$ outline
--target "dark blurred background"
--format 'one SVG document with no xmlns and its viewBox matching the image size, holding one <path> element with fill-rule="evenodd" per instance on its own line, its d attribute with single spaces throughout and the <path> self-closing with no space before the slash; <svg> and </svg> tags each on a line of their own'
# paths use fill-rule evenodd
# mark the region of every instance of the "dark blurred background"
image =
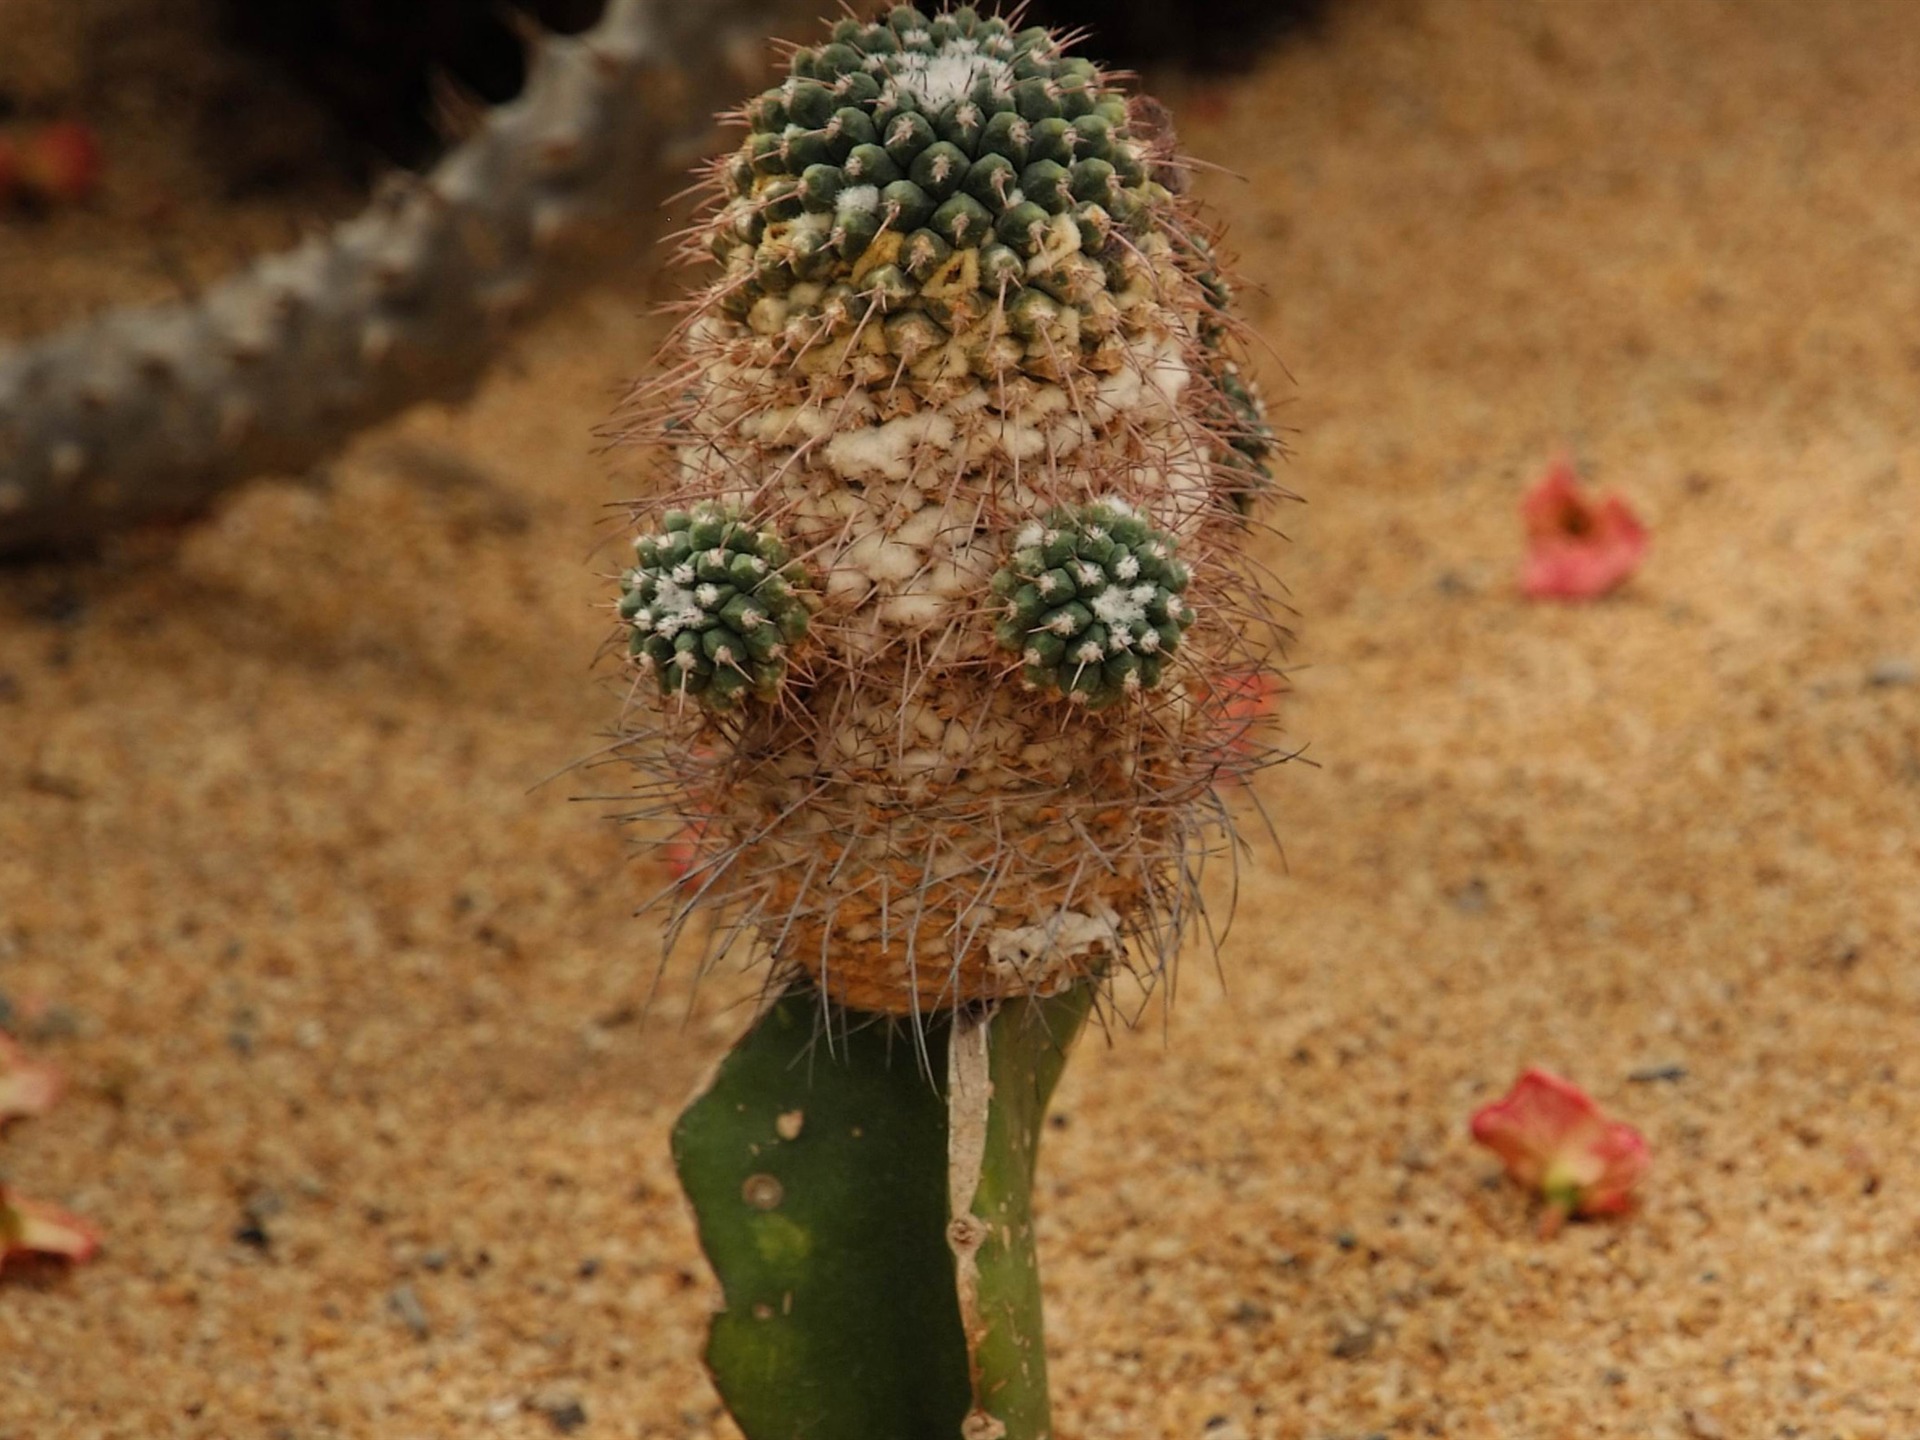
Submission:
<svg viewBox="0 0 1920 1440">
<path fill-rule="evenodd" d="M 270 59 L 323 106 L 360 162 L 383 161 L 418 167 L 437 155 L 444 136 L 440 102 L 447 86 L 482 102 L 498 103 L 515 95 L 525 76 L 525 40 L 533 26 L 569 34 L 596 22 L 606 0 L 420 0 L 398 5 L 387 0 L 221 0 L 223 29 L 231 40 Z M 1328 0 L 1215 0 L 1202 8 L 1159 0 L 1031 0 L 1025 19 L 1085 35 L 1079 49 L 1117 67 L 1178 66 L 1207 70 L 1239 70 L 1253 63 L 1262 44 L 1317 21 Z"/>
</svg>

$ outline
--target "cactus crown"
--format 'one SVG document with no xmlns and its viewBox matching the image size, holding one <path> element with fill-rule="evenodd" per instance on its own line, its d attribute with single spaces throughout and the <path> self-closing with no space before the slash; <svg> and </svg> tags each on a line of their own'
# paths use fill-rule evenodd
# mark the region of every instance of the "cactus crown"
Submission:
<svg viewBox="0 0 1920 1440">
<path fill-rule="evenodd" d="M 1235 562 L 1272 448 L 1256 393 L 1238 376 L 1229 290 L 1189 203 L 1164 125 L 1043 29 L 1017 29 L 965 6 L 934 17 L 903 5 L 876 21 L 840 20 L 826 43 L 794 51 L 786 77 L 741 109 L 746 135 L 712 171 L 712 207 L 688 247 L 719 262 L 720 277 L 693 298 L 662 375 L 639 394 L 640 434 L 658 447 L 666 522 L 648 518 L 621 605 L 632 653 L 667 701 L 644 724 L 656 743 L 628 748 L 654 771 L 654 793 L 700 837 L 681 912 L 712 905 L 843 1002 L 896 1013 L 1000 995 L 1043 994 L 1143 952 L 1151 968 L 1169 959 L 1194 911 L 1198 864 L 1224 814 L 1212 786 L 1254 764 L 1233 699 L 1278 646 L 1258 584 Z M 805 625 L 805 665 L 787 663 Z"/>
<path fill-rule="evenodd" d="M 935 20 L 901 6 L 883 23 L 839 22 L 829 45 L 795 53 L 789 78 L 747 107 L 750 135 L 726 171 L 732 197 L 714 247 L 743 283 L 730 301 L 733 312 L 767 327 L 774 318 L 828 311 L 836 294 L 766 303 L 822 279 L 877 298 L 904 350 L 939 342 L 929 325 L 905 318 L 916 311 L 944 329 L 998 307 L 964 305 L 973 294 L 1012 299 L 1004 320 L 1043 366 L 1045 343 L 1071 344 L 1069 314 L 1119 279 L 1085 257 L 1101 250 L 1114 227 L 1138 229 L 1151 209 L 1146 146 L 1129 137 L 1126 103 L 1086 60 L 1066 57 L 1045 29 L 1012 30 L 1000 19 L 981 19 L 968 6 Z"/>
</svg>

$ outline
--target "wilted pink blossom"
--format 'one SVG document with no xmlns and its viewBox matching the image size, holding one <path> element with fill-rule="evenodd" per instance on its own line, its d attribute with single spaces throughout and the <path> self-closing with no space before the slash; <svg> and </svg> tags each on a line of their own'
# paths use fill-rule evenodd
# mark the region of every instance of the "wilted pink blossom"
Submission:
<svg viewBox="0 0 1920 1440">
<path fill-rule="evenodd" d="M 56 121 L 39 127 L 20 138 L 14 157 L 17 182 L 23 192 L 45 205 L 72 204 L 88 199 L 98 184 L 101 168 L 101 150 L 96 132 L 89 125 L 76 121 Z"/>
<path fill-rule="evenodd" d="M 12 1257 L 28 1254 L 62 1257 L 77 1263 L 90 1259 L 98 1249 L 100 1238 L 98 1232 L 86 1222 L 56 1207 L 27 1199 L 0 1185 L 0 1270 Z"/>
<path fill-rule="evenodd" d="M 1505 1097 L 1478 1110 L 1471 1119 L 1472 1138 L 1500 1156 L 1510 1176 L 1541 1195 L 1548 1207 L 1542 1218 L 1542 1234 L 1555 1234 L 1567 1218 L 1617 1213 L 1631 1205 L 1632 1193 L 1652 1160 L 1645 1139 L 1632 1125 L 1610 1119 L 1582 1089 L 1557 1076 L 1536 1068 L 1525 1071 Z"/>
<path fill-rule="evenodd" d="M 1628 579 L 1641 565 L 1649 545 L 1648 531 L 1618 496 L 1594 498 L 1584 490 L 1571 463 L 1564 458 L 1555 462 L 1521 502 L 1528 546 L 1521 577 L 1522 592 L 1530 598 L 1584 600 L 1604 595 Z"/>
<path fill-rule="evenodd" d="M 1221 724 L 1230 729 L 1224 748 L 1229 757 L 1242 758 L 1254 756 L 1260 748 L 1262 723 L 1274 711 L 1281 686 L 1274 674 L 1261 670 L 1229 670 L 1212 680 L 1196 679 L 1193 684 L 1195 698 L 1201 702 L 1216 700 Z M 1246 772 L 1235 772 L 1229 767 L 1221 777 L 1229 783 L 1246 783 Z"/>
<path fill-rule="evenodd" d="M 0 1033 L 0 1121 L 44 1113 L 60 1094 L 61 1084 L 58 1072 L 50 1066 L 30 1060 L 18 1043 L 4 1033 Z"/>
</svg>

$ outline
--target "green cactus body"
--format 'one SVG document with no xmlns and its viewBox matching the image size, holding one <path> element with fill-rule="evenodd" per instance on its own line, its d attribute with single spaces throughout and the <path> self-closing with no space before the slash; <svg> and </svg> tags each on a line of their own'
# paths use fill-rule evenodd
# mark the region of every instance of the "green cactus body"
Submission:
<svg viewBox="0 0 1920 1440">
<path fill-rule="evenodd" d="M 1033 1243 L 1031 1184 L 1046 1107 L 1092 1004 L 1092 985 L 1047 1000 L 1007 1002 L 988 1014 L 941 1017 L 915 1036 L 886 1020 L 836 1034 L 828 1046 L 817 1030 L 817 999 L 804 982 L 767 1008 L 675 1127 L 673 1156 L 725 1297 L 707 1345 L 707 1359 L 728 1407 L 751 1440 L 886 1440 L 988 1437 L 1043 1440 L 1050 1432 L 1038 1264 Z"/>
<path fill-rule="evenodd" d="M 803 1435 L 815 1440 L 957 1436 L 970 1398 L 966 1347 L 946 1236 L 946 1110 L 942 1089 L 929 1081 L 914 1044 L 881 1025 L 849 1031 L 829 1051 L 818 1043 L 817 1003 L 803 988 L 780 999 L 757 1020 L 675 1127 L 674 1161 L 698 1217 L 701 1243 L 719 1276 L 724 1302 L 707 1343 L 707 1360 L 728 1408 L 753 1440 Z M 944 1068 L 947 1026 L 926 1035 L 927 1052 Z"/>
<path fill-rule="evenodd" d="M 807 643 L 761 657 L 723 616 L 629 578 L 630 647 L 664 702 L 640 728 L 660 743 L 638 746 L 669 809 L 696 825 L 703 851 L 682 887 L 683 908 L 714 907 L 771 953 L 780 973 L 806 972 L 840 1002 L 889 1014 L 926 1013 L 974 1000 L 1051 993 L 1124 962 L 1151 970 L 1168 961 L 1194 911 L 1196 862 L 1221 841 L 1215 782 L 1246 768 L 1245 719 L 1221 699 L 1268 663 L 1275 644 L 1262 596 L 1237 556 L 1271 448 L 1257 396 L 1238 374 L 1225 287 L 1159 124 L 1052 36 L 960 8 L 937 17 L 899 6 L 874 23 L 840 20 L 827 43 L 794 53 L 787 78 L 743 108 L 744 140 L 713 172 L 714 204 L 691 242 L 721 273 L 691 304 L 661 379 L 640 392 L 636 434 L 662 454 L 656 505 L 693 514 L 700 505 L 789 551 L 782 582 L 807 613 Z M 642 510 L 639 526 L 660 544 L 659 511 Z M 1065 566 L 1040 560 L 1071 531 Z M 1075 595 L 1050 604 L 1061 572 Z"/>
</svg>

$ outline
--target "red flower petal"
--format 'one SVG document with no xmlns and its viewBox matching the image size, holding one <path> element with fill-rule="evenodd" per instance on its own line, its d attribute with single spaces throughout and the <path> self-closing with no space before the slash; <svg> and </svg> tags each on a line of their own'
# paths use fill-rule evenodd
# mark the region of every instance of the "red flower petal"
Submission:
<svg viewBox="0 0 1920 1440">
<path fill-rule="evenodd" d="M 1521 575 L 1521 591 L 1530 598 L 1591 599 L 1609 592 L 1630 577 L 1644 560 L 1650 542 L 1646 528 L 1617 495 L 1592 500 L 1582 488 L 1569 461 L 1557 460 L 1521 501 L 1521 513 L 1529 544 Z"/>
<path fill-rule="evenodd" d="M 61 1080 L 58 1071 L 52 1067 L 30 1060 L 18 1043 L 4 1033 L 0 1033 L 0 1124 L 9 1119 L 41 1114 L 51 1107 L 61 1091 Z"/>
<path fill-rule="evenodd" d="M 48 124 L 24 136 L 17 148 L 17 171 L 20 188 L 46 204 L 73 203 L 86 199 L 97 186 L 101 164 L 100 148 L 93 128 L 75 120 Z"/>
<path fill-rule="evenodd" d="M 1227 763 L 1219 778 L 1223 784 L 1244 784 L 1249 778 L 1245 762 L 1259 754 L 1264 720 L 1274 711 L 1281 687 L 1279 677 L 1267 669 L 1230 669 L 1210 681 L 1200 678 L 1190 682 L 1194 697 L 1201 705 L 1210 707 L 1223 735 L 1222 756 Z"/>
<path fill-rule="evenodd" d="M 1643 1136 L 1630 1125 L 1609 1119 L 1586 1093 L 1570 1082 L 1541 1069 L 1528 1069 L 1505 1097 L 1478 1110 L 1470 1121 L 1473 1138 L 1499 1155 L 1513 1179 L 1538 1192 L 1549 1203 L 1548 1228 L 1555 1228 L 1558 1218 L 1617 1213 L 1630 1206 L 1633 1191 L 1650 1166 L 1651 1154 Z"/>
<path fill-rule="evenodd" d="M 0 1186 L 0 1268 L 13 1256 L 24 1254 L 56 1256 L 80 1263 L 92 1258 L 100 1244 L 100 1233 L 86 1222 L 56 1207 L 26 1199 Z"/>
</svg>

